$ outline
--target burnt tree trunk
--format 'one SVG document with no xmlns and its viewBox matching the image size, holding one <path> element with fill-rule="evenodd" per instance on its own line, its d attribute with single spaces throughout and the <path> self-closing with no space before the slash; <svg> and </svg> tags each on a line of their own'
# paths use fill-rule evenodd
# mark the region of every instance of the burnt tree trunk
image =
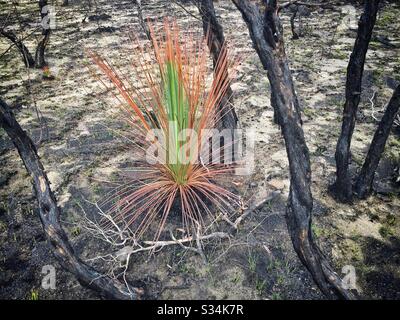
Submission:
<svg viewBox="0 0 400 320">
<path fill-rule="evenodd" d="M 204 34 L 209 34 L 209 42 L 208 44 L 213 61 L 214 69 L 216 65 L 220 54 L 226 54 L 226 51 L 222 50 L 225 40 L 222 26 L 221 26 L 216 17 L 213 0 L 199 0 L 198 7 L 202 20 Z M 231 102 L 232 95 L 233 93 L 231 87 L 229 86 L 224 97 L 222 99 L 220 104 L 221 112 L 221 118 L 219 124 L 219 129 L 236 129 L 238 125 L 238 118 Z M 227 68 L 226 69 L 226 77 L 229 76 Z"/>
<path fill-rule="evenodd" d="M 352 180 L 348 169 L 350 160 L 350 148 L 352 136 L 354 129 L 358 107 L 360 100 L 362 81 L 365 59 L 375 22 L 380 0 L 365 0 L 364 12 L 360 17 L 357 35 L 352 53 L 349 62 L 347 70 L 346 93 L 345 92 L 346 99 L 343 112 L 343 119 L 341 133 L 337 143 L 335 155 L 336 163 L 336 180 L 330 189 L 335 197 L 340 201 L 349 203 L 352 199 Z"/>
<path fill-rule="evenodd" d="M 367 155 L 365 161 L 356 181 L 355 188 L 355 192 L 359 198 L 366 198 L 371 193 L 374 176 L 383 152 L 395 118 L 400 106 L 400 84 L 395 90 L 391 99 L 387 107 L 375 133 Z"/>
<path fill-rule="evenodd" d="M 21 39 L 20 41 L 15 34 L 13 32 L 4 30 L 5 29 L 0 29 L 0 34 L 11 41 L 18 49 L 22 56 L 25 66 L 29 68 L 33 68 L 35 64 L 35 61 L 32 55 L 28 49 L 23 43 Z"/>
<path fill-rule="evenodd" d="M 274 113 L 273 116 L 273 120 L 275 124 L 280 125 L 281 122 L 279 118 L 279 113 L 277 111 L 276 103 L 275 99 L 276 99 L 274 91 L 271 88 L 271 105 L 273 109 Z"/>
<path fill-rule="evenodd" d="M 290 19 L 290 22 L 292 34 L 292 39 L 299 39 L 299 36 L 296 31 L 295 25 L 295 21 L 298 11 L 298 7 L 297 5 L 293 5 L 295 6 L 292 11 L 292 15 Z"/>
<path fill-rule="evenodd" d="M 0 99 L 0 124 L 9 136 L 17 149 L 22 160 L 31 178 L 38 202 L 40 219 L 47 238 L 51 245 L 53 253 L 61 265 L 64 268 L 75 275 L 82 284 L 97 291 L 103 296 L 107 298 L 122 299 L 139 299 L 143 294 L 143 289 L 131 287 L 129 289 L 119 281 L 106 275 L 100 273 L 85 263 L 77 257 L 70 243 L 66 234 L 62 228 L 59 221 L 60 215 L 60 210 L 50 186 L 48 179 L 34 145 L 32 141 L 18 123 L 9 107 L 4 101 Z"/>
<path fill-rule="evenodd" d="M 50 38 L 51 29 L 50 20 L 50 13 L 48 9 L 48 0 L 39 0 L 39 8 L 41 17 L 42 31 L 42 38 L 38 44 L 35 55 L 35 68 L 42 68 L 48 65 L 45 60 L 45 50 Z"/>
<path fill-rule="evenodd" d="M 274 96 L 274 103 L 279 119 L 284 138 L 289 161 L 290 175 L 290 189 L 286 213 L 288 228 L 295 250 L 303 263 L 310 272 L 313 278 L 323 293 L 330 298 L 339 297 L 347 299 L 355 298 L 347 291 L 340 278 L 333 270 L 313 240 L 311 228 L 311 214 L 313 206 L 313 200 L 311 192 L 311 174 L 309 152 L 304 137 L 296 94 L 285 51 L 281 24 L 277 12 L 277 1 L 265 1 L 265 11 L 263 15 L 256 3 L 245 0 L 232 0 L 241 13 L 247 25 L 256 51 L 268 76 Z"/>
</svg>

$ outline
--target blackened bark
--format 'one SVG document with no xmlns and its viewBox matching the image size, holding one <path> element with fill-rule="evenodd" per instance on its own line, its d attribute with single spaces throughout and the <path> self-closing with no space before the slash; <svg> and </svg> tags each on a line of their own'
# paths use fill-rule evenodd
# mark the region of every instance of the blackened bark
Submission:
<svg viewBox="0 0 400 320">
<path fill-rule="evenodd" d="M 274 111 L 273 118 L 274 123 L 278 125 L 280 125 L 281 122 L 279 118 L 279 113 L 276 111 L 278 110 L 276 106 L 275 95 L 275 94 L 271 87 L 271 105 Z"/>
<path fill-rule="evenodd" d="M 335 197 L 340 201 L 349 203 L 352 199 L 352 180 L 348 170 L 350 159 L 350 148 L 352 136 L 354 129 L 358 107 L 360 100 L 362 81 L 365 59 L 375 22 L 380 0 L 365 0 L 364 12 L 360 18 L 357 36 L 347 69 L 346 94 L 345 92 L 346 99 L 343 112 L 343 119 L 341 133 L 337 143 L 335 155 L 336 163 L 336 180 L 330 189 Z"/>
<path fill-rule="evenodd" d="M 216 17 L 213 0 L 199 0 L 198 5 L 199 11 L 202 17 L 203 29 L 204 34 L 209 34 L 209 42 L 208 44 L 213 61 L 214 67 L 216 66 L 220 54 L 226 54 L 226 51 L 222 50 L 225 40 L 222 26 L 221 26 Z M 231 102 L 233 93 L 231 87 L 229 86 L 224 97 L 222 99 L 220 104 L 221 112 L 221 117 L 219 125 L 219 129 L 236 129 L 238 125 L 238 118 Z M 228 77 L 228 70 L 225 71 L 226 77 Z"/>
<path fill-rule="evenodd" d="M 146 35 L 147 39 L 151 41 L 151 36 L 150 31 L 147 25 L 143 16 L 143 10 L 142 1 L 140 0 L 135 0 L 133 1 L 137 8 L 138 13 L 138 17 L 139 23 Z"/>
<path fill-rule="evenodd" d="M 39 0 L 39 8 L 41 17 L 42 31 L 42 38 L 38 44 L 35 55 L 35 67 L 38 68 L 42 68 L 46 66 L 47 66 L 47 64 L 45 60 L 45 50 L 50 38 L 51 29 L 50 26 L 50 14 L 48 10 L 49 9 L 45 7 L 49 4 L 47 0 Z"/>
<path fill-rule="evenodd" d="M 366 198 L 371 193 L 374 176 L 383 152 L 395 118 L 400 106 L 400 84 L 395 90 L 391 99 L 387 107 L 375 133 L 366 158 L 355 185 L 355 192 L 359 198 Z"/>
<path fill-rule="evenodd" d="M 18 49 L 22 56 L 23 60 L 24 63 L 26 67 L 30 68 L 34 67 L 35 63 L 35 61 L 32 56 L 32 55 L 28 49 L 23 43 L 22 41 L 18 39 L 16 35 L 13 32 L 4 30 L 5 29 L 0 29 L 0 34 L 11 41 Z"/>
<path fill-rule="evenodd" d="M 59 262 L 65 269 L 74 274 L 81 283 L 86 286 L 93 289 L 106 298 L 121 299 L 139 299 L 143 294 L 143 289 L 130 287 L 129 289 L 117 280 L 100 273 L 82 261 L 75 253 L 70 243 L 66 234 L 62 228 L 59 221 L 60 215 L 60 210 L 50 186 L 48 179 L 33 143 L 17 122 L 10 108 L 4 101 L 0 99 L 0 124 L 9 136 L 17 149 L 22 160 L 26 168 L 32 179 L 34 188 L 38 202 L 40 219 L 45 233 L 51 245 L 53 253 Z"/>
<path fill-rule="evenodd" d="M 301 123 L 301 116 L 299 111 L 297 98 L 294 88 L 291 72 L 289 68 L 284 46 L 282 28 L 277 12 L 277 2 L 272 0 L 265 1 L 265 7 L 264 18 L 255 2 L 244 0 L 232 0 L 241 13 L 248 27 L 256 51 L 268 76 L 274 96 L 274 105 L 278 115 L 286 146 L 290 171 L 290 189 L 286 213 L 288 228 L 295 250 L 303 263 L 311 273 L 315 281 L 323 293 L 331 298 L 336 296 L 347 299 L 355 298 L 347 291 L 340 278 L 333 270 L 313 240 L 311 228 L 311 215 L 313 204 L 311 189 L 311 174 L 309 152 L 305 141 Z"/>
</svg>

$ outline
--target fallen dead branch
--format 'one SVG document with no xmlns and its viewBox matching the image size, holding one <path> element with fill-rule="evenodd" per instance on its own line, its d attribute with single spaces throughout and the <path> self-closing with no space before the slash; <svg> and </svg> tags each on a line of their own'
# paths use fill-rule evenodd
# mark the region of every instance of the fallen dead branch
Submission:
<svg viewBox="0 0 400 320">
<path fill-rule="evenodd" d="M 240 223 L 252 213 L 257 210 L 264 206 L 267 203 L 272 200 L 280 194 L 280 192 L 276 191 L 275 191 L 271 193 L 266 197 L 257 202 L 253 203 L 249 208 L 245 209 L 241 215 L 234 221 L 231 221 L 225 214 L 221 214 L 221 218 L 235 229 L 238 229 Z"/>
</svg>

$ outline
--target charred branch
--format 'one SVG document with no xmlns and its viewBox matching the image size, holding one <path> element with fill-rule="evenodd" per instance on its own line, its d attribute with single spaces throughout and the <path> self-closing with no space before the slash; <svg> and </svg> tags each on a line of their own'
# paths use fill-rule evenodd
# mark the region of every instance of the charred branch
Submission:
<svg viewBox="0 0 400 320">
<path fill-rule="evenodd" d="M 395 90 L 375 133 L 373 138 L 367 155 L 365 161 L 356 181 L 355 188 L 355 192 L 359 198 L 366 198 L 371 193 L 374 176 L 383 152 L 394 121 L 400 106 L 400 84 Z"/>
<path fill-rule="evenodd" d="M 140 0 L 135 0 L 133 1 L 137 8 L 138 16 L 139 23 L 141 27 L 145 33 L 147 39 L 151 40 L 151 36 L 150 31 L 145 21 L 143 14 L 143 8 L 142 1 Z"/>
<path fill-rule="evenodd" d="M 127 287 L 118 280 L 102 274 L 82 261 L 76 254 L 68 239 L 68 238 L 60 223 L 60 210 L 57 204 L 56 199 L 50 187 L 49 181 L 36 150 L 36 148 L 32 141 L 16 120 L 10 108 L 4 101 L 0 99 L 0 124 L 6 132 L 17 149 L 22 160 L 32 180 L 38 203 L 40 219 L 45 233 L 54 254 L 61 266 L 76 276 L 80 283 L 96 291 L 101 295 L 107 298 L 120 299 L 138 299 L 144 294 L 142 288 Z"/>
</svg>

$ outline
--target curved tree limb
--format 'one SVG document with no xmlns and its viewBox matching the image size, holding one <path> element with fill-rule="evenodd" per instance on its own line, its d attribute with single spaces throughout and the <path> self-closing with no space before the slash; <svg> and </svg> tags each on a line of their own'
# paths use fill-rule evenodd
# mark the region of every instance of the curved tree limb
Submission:
<svg viewBox="0 0 400 320">
<path fill-rule="evenodd" d="M 335 155 L 336 165 L 336 181 L 330 188 L 333 194 L 339 201 L 348 202 L 352 201 L 352 180 L 348 170 L 350 159 L 350 148 L 352 136 L 354 130 L 357 112 L 361 94 L 362 86 L 362 78 L 366 55 L 371 37 L 377 14 L 380 0 L 367 0 L 365 3 L 364 13 L 360 17 L 357 36 L 347 69 L 346 94 L 345 92 L 346 99 L 343 111 L 343 117 L 341 133 L 337 143 Z"/>
<path fill-rule="evenodd" d="M 286 146 L 289 163 L 291 182 L 286 214 L 289 232 L 296 252 L 303 263 L 310 272 L 314 280 L 324 294 L 331 298 L 336 296 L 346 299 L 351 299 L 355 297 L 346 289 L 338 275 L 334 271 L 313 240 L 311 228 L 311 215 L 313 204 L 311 189 L 311 173 L 309 153 L 304 137 L 297 98 L 285 51 L 281 24 L 277 14 L 278 9 L 276 0 L 265 1 L 265 10 L 263 15 L 256 3 L 245 0 L 232 0 L 241 13 L 248 27 L 253 44 L 265 70 L 269 71 L 268 76 L 275 101 L 273 105 L 278 115 Z"/>
<path fill-rule="evenodd" d="M 76 254 L 59 222 L 60 212 L 54 195 L 50 187 L 48 179 L 34 145 L 32 141 L 19 125 L 14 116 L 10 108 L 4 101 L 0 99 L 0 124 L 8 134 L 17 149 L 24 164 L 33 181 L 33 185 L 39 205 L 39 213 L 44 231 L 52 247 L 52 251 L 62 267 L 74 274 L 81 283 L 86 286 L 97 291 L 103 296 L 107 298 L 120 299 L 139 299 L 145 294 L 142 288 L 127 287 L 117 280 L 100 273 L 93 268 L 82 261 Z"/>
</svg>

